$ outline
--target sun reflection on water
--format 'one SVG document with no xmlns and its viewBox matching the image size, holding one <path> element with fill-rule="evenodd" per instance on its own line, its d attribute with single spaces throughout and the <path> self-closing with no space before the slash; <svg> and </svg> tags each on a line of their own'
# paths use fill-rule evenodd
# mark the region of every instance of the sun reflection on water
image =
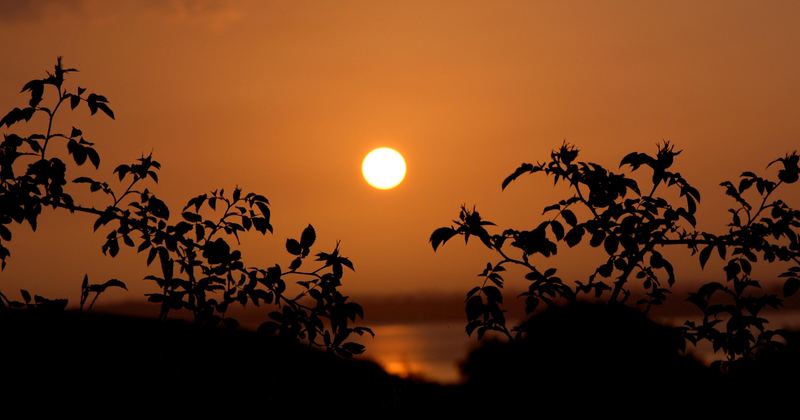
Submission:
<svg viewBox="0 0 800 420">
<path fill-rule="evenodd" d="M 467 338 L 461 323 L 451 322 L 440 322 L 438 323 L 378 325 L 372 327 L 377 336 L 374 340 L 369 338 L 363 340 L 368 350 L 366 356 L 377 362 L 390 373 L 400 376 L 421 378 L 450 383 L 458 382 L 460 378 L 457 362 L 464 359 L 474 339 Z"/>
</svg>

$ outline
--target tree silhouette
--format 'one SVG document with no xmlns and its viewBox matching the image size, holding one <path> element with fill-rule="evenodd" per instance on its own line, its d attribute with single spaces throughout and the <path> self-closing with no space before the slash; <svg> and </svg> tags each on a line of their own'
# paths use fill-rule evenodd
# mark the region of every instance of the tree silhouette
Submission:
<svg viewBox="0 0 800 420">
<path fill-rule="evenodd" d="M 684 341 L 679 331 L 652 321 L 637 309 L 626 305 L 573 303 L 569 305 L 550 307 L 537 313 L 519 325 L 520 338 L 508 341 L 485 340 L 472 352 L 460 367 L 466 379 L 465 390 L 470 399 L 491 401 L 504 400 L 514 401 L 535 396 L 537 402 L 557 406 L 557 401 L 565 402 L 573 399 L 588 409 L 596 409 L 611 401 L 620 401 L 620 406 L 635 406 L 638 401 L 649 401 L 656 394 L 660 400 L 675 397 L 679 405 L 684 395 L 708 395 L 719 382 L 715 374 L 690 355 L 681 354 L 680 345 Z"/>
<path fill-rule="evenodd" d="M 55 154 L 65 150 L 77 167 L 89 163 L 99 170 L 100 155 L 78 127 L 63 132 L 56 128 L 55 117 L 68 106 L 73 111 L 85 105 L 93 116 L 99 112 L 113 119 L 114 114 L 106 97 L 79 87 L 69 90 L 65 85 L 66 75 L 78 70 L 64 67 L 59 56 L 52 73 L 45 78 L 28 81 L 21 90 L 30 94 L 27 106 L 13 109 L 0 120 L 0 127 L 10 128 L 41 114 L 47 118 L 46 129 L 29 135 L 6 133 L 0 148 L 0 257 L 3 269 L 10 256 L 11 224 L 27 223 L 35 231 L 39 217 L 45 207 L 97 216 L 93 229 L 107 231 L 102 253 L 115 258 L 123 245 L 145 254 L 148 266 L 156 261 L 159 272 L 144 277 L 158 286 L 158 292 L 147 295 L 148 301 L 159 304 L 162 320 L 173 310 L 189 311 L 198 324 L 236 326 L 237 322 L 226 314 L 231 305 L 266 305 L 272 309 L 258 331 L 292 338 L 343 356 L 363 353 L 364 346 L 350 340 L 353 335 L 373 334 L 369 328 L 353 324 L 364 315 L 362 307 L 340 292 L 345 269 L 353 270 L 353 262 L 340 254 L 338 242 L 331 252 L 317 252 L 313 262 L 308 262 L 317 234 L 310 224 L 301 233 L 299 239 L 288 239 L 285 246 L 292 259 L 286 268 L 278 264 L 267 267 L 247 267 L 238 248 L 240 233 L 255 231 L 263 235 L 271 232 L 269 200 L 262 195 L 236 188 L 228 191 L 217 189 L 190 199 L 182 210 L 178 222 L 170 218 L 171 210 L 150 189 L 158 180 L 159 163 L 150 155 L 142 156 L 132 163 L 119 165 L 113 170 L 118 182 L 82 177 L 67 182 L 70 165 Z M 52 301 L 22 289 L 23 302 L 15 301 L 0 292 L 0 311 L 4 312 L 20 308 L 64 310 L 68 302 L 62 299 Z M 90 310 L 99 295 L 110 287 L 126 287 L 123 282 L 113 279 L 101 284 L 90 284 L 85 276 L 81 290 L 80 310 Z M 71 184 L 85 184 L 97 197 L 97 204 L 77 203 L 69 192 Z M 45 92 L 55 92 L 52 104 L 45 105 Z"/>
<path fill-rule="evenodd" d="M 483 337 L 487 331 L 496 331 L 512 338 L 522 337 L 525 330 L 518 326 L 507 328 L 503 308 L 504 272 L 507 266 L 520 266 L 526 271 L 525 312 L 532 315 L 543 301 L 546 305 L 583 300 L 597 300 L 613 305 L 630 303 L 632 286 L 643 289 L 643 297 L 632 304 L 646 311 L 666 300 L 676 279 L 672 263 L 661 252 L 668 247 L 685 247 L 696 257 L 703 269 L 714 251 L 725 263 L 724 280 L 705 283 L 688 299 L 702 311 L 703 320 L 699 323 L 687 321 L 682 329 L 684 338 L 693 343 L 708 339 L 716 351 L 724 352 L 727 360 L 718 367 L 755 358 L 759 351 L 781 345 L 779 338 L 786 331 L 770 329 L 762 313 L 766 308 L 780 308 L 784 298 L 762 289 L 761 282 L 751 276 L 753 262 L 785 263 L 789 267 L 783 276 L 783 297 L 793 296 L 800 288 L 800 247 L 797 230 L 800 226 L 800 213 L 781 200 L 772 198 L 778 187 L 798 182 L 800 156 L 794 152 L 771 162 L 768 167 L 778 166 L 777 178 L 763 178 L 752 172 L 742 172 L 737 185 L 729 180 L 720 184 L 737 205 L 729 210 L 731 219 L 726 233 L 718 234 L 697 230 L 696 214 L 701 195 L 673 166 L 679 153 L 671 143 L 659 144 L 656 155 L 634 152 L 624 157 L 619 164 L 634 173 L 644 168 L 650 171 L 649 184 L 645 189 L 626 174 L 613 172 L 598 164 L 578 160 L 579 150 L 566 143 L 551 153 L 549 161 L 535 164 L 523 163 L 501 183 L 503 190 L 522 175 L 541 173 L 570 188 L 570 196 L 544 208 L 543 213 L 549 217 L 531 229 L 504 229 L 494 233 L 488 232 L 495 224 L 484 219 L 477 210 L 463 206 L 452 225 L 436 229 L 429 238 L 434 251 L 454 236 L 477 237 L 483 245 L 497 254 L 499 260 L 488 263 L 480 274 L 481 284 L 468 291 L 466 298 L 467 333 Z M 607 257 L 586 279 L 568 282 L 558 276 L 556 267 L 544 267 L 546 259 L 556 254 L 561 243 L 573 248 L 582 242 L 601 249 Z M 681 202 L 670 200 L 677 194 Z"/>
</svg>

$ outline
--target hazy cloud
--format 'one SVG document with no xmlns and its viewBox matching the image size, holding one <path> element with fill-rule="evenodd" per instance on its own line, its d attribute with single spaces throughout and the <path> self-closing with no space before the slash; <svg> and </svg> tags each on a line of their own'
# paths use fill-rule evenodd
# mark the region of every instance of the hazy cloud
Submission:
<svg viewBox="0 0 800 420">
<path fill-rule="evenodd" d="M 26 22 L 35 21 L 52 14 L 57 14 L 67 12 L 80 11 L 83 5 L 83 0 L 0 0 L 0 22 Z"/>
<path fill-rule="evenodd" d="M 242 15 L 243 2 L 231 0 L 142 0 L 141 4 L 151 13 L 155 13 L 163 17 L 182 20 L 200 20 L 211 26 L 218 27 L 223 27 L 240 19 Z"/>
<path fill-rule="evenodd" d="M 224 24 L 237 20 L 241 15 L 239 6 L 240 2 L 231 0 L 118 0 L 111 2 L 103 0 L 0 0 L 0 22 L 13 23 L 26 23 L 35 22 L 48 17 L 69 14 L 74 14 L 83 18 L 99 17 L 103 18 L 128 17 L 132 12 L 159 16 L 165 18 L 185 20 L 200 19 L 215 25 Z"/>
</svg>

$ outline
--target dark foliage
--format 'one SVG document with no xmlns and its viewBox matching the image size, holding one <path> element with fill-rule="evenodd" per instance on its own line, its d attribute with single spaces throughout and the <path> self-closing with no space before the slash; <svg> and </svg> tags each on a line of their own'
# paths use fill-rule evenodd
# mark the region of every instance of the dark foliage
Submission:
<svg viewBox="0 0 800 420">
<path fill-rule="evenodd" d="M 757 411 L 761 415 L 791 411 L 790 397 L 800 389 L 796 381 L 800 359 L 797 333 L 786 333 L 787 343 L 784 348 L 759 352 L 757 356 L 731 364 L 724 374 L 717 368 L 707 366 L 683 351 L 683 338 L 680 330 L 651 321 L 638 309 L 630 306 L 599 303 L 572 303 L 565 305 L 550 306 L 538 312 L 519 326 L 520 335 L 514 340 L 486 339 L 469 356 L 461 366 L 466 381 L 459 392 L 464 405 L 472 405 L 473 410 L 514 414 L 524 410 L 556 411 L 572 415 L 610 413 L 623 418 L 644 415 L 679 416 L 686 413 L 741 417 L 743 412 Z"/>
<path fill-rule="evenodd" d="M 587 399 L 598 400 L 615 394 L 641 398 L 649 394 L 672 394 L 697 392 L 711 384 L 715 377 L 701 362 L 680 353 L 682 338 L 678 330 L 654 323 L 638 310 L 623 305 L 573 304 L 566 306 L 554 306 L 528 319 L 518 327 L 519 337 L 509 342 L 487 340 L 471 354 L 461 367 L 469 390 L 474 393 L 494 397 L 521 397 L 534 394 L 545 400 L 581 393 Z"/>
<path fill-rule="evenodd" d="M 688 298 L 702 311 L 703 322 L 687 322 L 683 330 L 685 338 L 693 343 L 707 340 L 732 363 L 754 358 L 760 350 L 781 346 L 784 331 L 769 329 L 763 310 L 780 308 L 784 299 L 800 290 L 800 243 L 798 239 L 800 212 L 773 196 L 778 187 L 797 182 L 800 159 L 796 151 L 774 161 L 767 167 L 777 167 L 777 178 L 764 178 L 752 172 L 742 173 L 737 184 L 727 181 L 720 184 L 737 205 L 729 210 L 731 217 L 727 232 L 716 234 L 698 230 L 696 216 L 700 193 L 673 166 L 679 153 L 670 143 L 660 144 L 656 154 L 630 153 L 621 160 L 620 167 L 628 167 L 633 174 L 647 168 L 649 185 L 643 189 L 633 177 L 609 170 L 598 164 L 578 160 L 579 151 L 567 143 L 552 152 L 548 163 L 524 163 L 501 183 L 504 189 L 522 175 L 541 173 L 570 188 L 570 196 L 544 208 L 545 219 L 530 229 L 507 229 L 490 232 L 494 223 L 485 220 L 477 210 L 463 207 L 452 225 L 436 229 L 429 240 L 435 250 L 455 236 L 477 237 L 483 245 L 498 254 L 500 260 L 488 263 L 480 274 L 481 284 L 471 289 L 466 296 L 467 334 L 476 332 L 480 338 L 488 331 L 497 331 L 509 337 L 519 337 L 525 331 L 519 327 L 507 328 L 502 307 L 506 266 L 519 266 L 526 271 L 527 290 L 523 294 L 527 314 L 533 314 L 542 303 L 550 305 L 581 300 L 595 300 L 614 305 L 630 303 L 645 311 L 664 302 L 676 280 L 674 268 L 661 251 L 668 247 L 686 247 L 704 268 L 712 253 L 725 262 L 724 278 L 703 285 Z M 546 266 L 545 260 L 565 246 L 572 247 L 582 243 L 601 249 L 605 259 L 587 278 L 569 282 L 560 277 L 556 268 Z M 785 264 L 783 297 L 763 291 L 760 280 L 751 277 L 753 264 L 760 262 Z M 642 291 L 644 298 L 629 303 L 632 287 Z"/>
<path fill-rule="evenodd" d="M 390 376 L 374 362 L 342 358 L 299 343 L 295 340 L 265 335 L 249 331 L 189 323 L 181 320 L 156 320 L 74 312 L 46 313 L 31 311 L 13 311 L 0 317 L 0 328 L 5 342 L 15 344 L 2 347 L 3 373 L 7 385 L 2 398 L 6 410 L 33 410 L 41 414 L 50 411 L 92 414 L 141 413 L 147 415 L 175 413 L 181 416 L 214 413 L 260 415 L 270 418 L 281 412 L 312 413 L 389 409 L 414 409 L 445 401 L 451 392 L 444 388 Z"/>
<path fill-rule="evenodd" d="M 268 320 L 260 328 L 261 332 L 299 340 L 343 356 L 363 353 L 364 346 L 351 340 L 352 335 L 373 334 L 369 328 L 352 325 L 363 316 L 363 308 L 340 292 L 345 269 L 354 270 L 352 262 L 340 254 L 338 242 L 333 251 L 312 253 L 317 234 L 311 225 L 305 228 L 298 239 L 288 239 L 285 246 L 292 259 L 285 268 L 278 264 L 267 267 L 248 266 L 237 248 L 240 234 L 252 231 L 265 235 L 272 232 L 269 202 L 263 195 L 234 188 L 230 190 L 219 189 L 191 198 L 177 217 L 150 189 L 157 181 L 161 164 L 150 155 L 141 157 L 132 163 L 118 165 L 113 172 L 117 179 L 111 182 L 83 176 L 68 182 L 71 166 L 89 164 L 100 169 L 100 155 L 81 129 L 74 127 L 62 133 L 54 124 L 57 113 L 68 105 L 72 111 L 85 105 L 93 116 L 99 111 L 110 118 L 115 118 L 107 98 L 81 87 L 69 90 L 65 85 L 65 76 L 78 70 L 63 67 L 61 57 L 46 78 L 29 81 L 21 90 L 31 95 L 27 106 L 13 109 L 0 120 L 0 127 L 10 128 L 41 114 L 48 121 L 44 131 L 26 135 L 6 133 L 0 148 L 0 258 L 4 267 L 10 255 L 11 225 L 26 223 L 35 231 L 41 211 L 46 207 L 97 216 L 93 229 L 106 231 L 106 240 L 102 247 L 103 254 L 115 257 L 123 247 L 132 248 L 146 256 L 147 265 L 155 264 L 159 271 L 144 278 L 158 285 L 159 292 L 147 295 L 149 301 L 160 305 L 163 319 L 173 310 L 190 311 L 198 324 L 236 326 L 236 321 L 225 314 L 231 305 L 264 305 L 271 309 Z M 0 292 L 0 312 L 18 309 L 65 308 L 66 300 L 51 302 L 22 290 L 23 302 L 15 301 Z M 99 295 L 110 287 L 126 287 L 116 278 L 100 284 L 89 284 L 87 276 L 81 287 L 81 309 L 90 309 Z M 96 205 L 77 203 L 70 193 L 72 184 L 80 184 L 98 196 Z M 49 105 L 44 101 L 47 91 L 56 94 Z M 58 152 L 69 155 L 59 159 Z"/>
</svg>

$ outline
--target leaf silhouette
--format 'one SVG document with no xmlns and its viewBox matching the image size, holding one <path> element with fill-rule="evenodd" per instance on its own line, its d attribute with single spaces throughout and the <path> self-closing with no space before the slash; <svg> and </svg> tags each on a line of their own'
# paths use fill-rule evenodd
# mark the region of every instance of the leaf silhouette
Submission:
<svg viewBox="0 0 800 420">
<path fill-rule="evenodd" d="M 429 241 L 432 246 L 435 252 L 439 246 L 443 244 L 457 234 L 456 230 L 450 227 L 443 227 L 435 230 L 431 235 Z"/>
</svg>

